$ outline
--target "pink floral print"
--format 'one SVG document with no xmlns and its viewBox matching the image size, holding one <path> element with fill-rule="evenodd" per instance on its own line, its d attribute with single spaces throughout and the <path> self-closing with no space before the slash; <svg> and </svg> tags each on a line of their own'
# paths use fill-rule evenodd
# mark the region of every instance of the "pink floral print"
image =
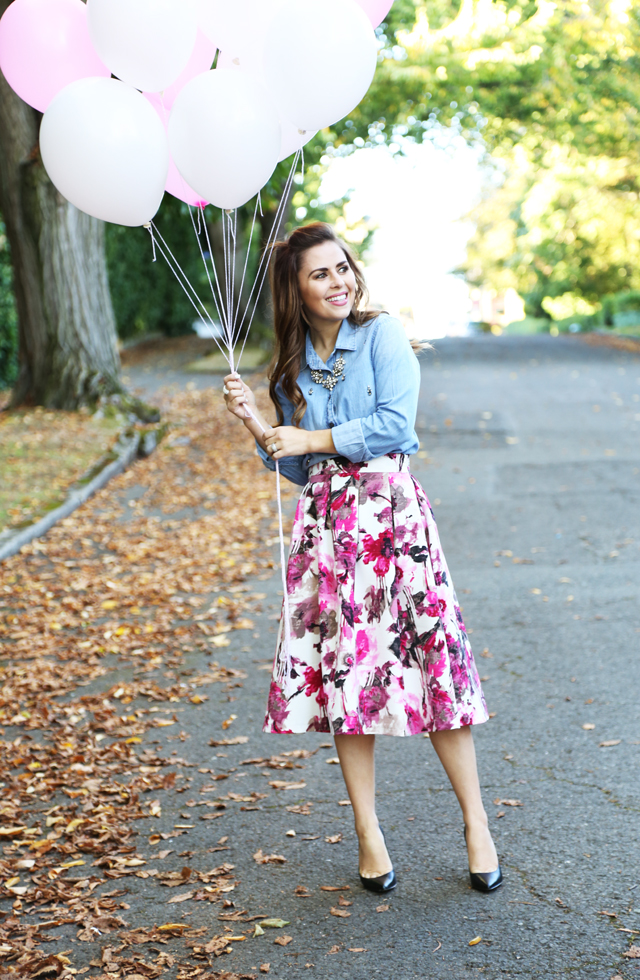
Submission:
<svg viewBox="0 0 640 980">
<path fill-rule="evenodd" d="M 307 732 L 407 735 L 462 727 L 487 721 L 488 715 L 475 663 L 440 542 L 434 517 L 422 486 L 410 475 L 408 456 L 393 454 L 365 463 L 352 463 L 341 457 L 328 459 L 312 466 L 294 518 L 288 569 L 291 671 L 282 681 L 280 635 L 263 730 L 273 733 Z"/>
</svg>

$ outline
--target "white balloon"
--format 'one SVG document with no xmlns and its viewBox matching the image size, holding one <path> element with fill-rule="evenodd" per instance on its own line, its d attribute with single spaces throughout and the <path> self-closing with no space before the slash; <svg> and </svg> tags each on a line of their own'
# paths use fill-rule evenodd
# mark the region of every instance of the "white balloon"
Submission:
<svg viewBox="0 0 640 980">
<path fill-rule="evenodd" d="M 376 39 L 371 23 L 362 9 L 354 0 L 288 0 L 272 20 L 267 31 L 264 61 L 266 84 L 275 97 L 282 114 L 300 129 L 317 130 L 333 124 L 351 112 L 363 98 L 371 84 L 377 61 Z"/>
<path fill-rule="evenodd" d="M 201 29 L 210 40 L 217 44 L 225 54 L 232 57 L 256 46 L 256 42 L 263 44 L 268 24 L 285 0 L 195 0 L 198 22 Z"/>
<path fill-rule="evenodd" d="M 81 210 L 99 219 L 129 226 L 141 225 L 151 220 L 161 203 L 167 177 L 169 158 L 167 138 L 161 121 L 149 102 L 136 90 L 115 79 L 87 78 L 70 84 L 54 98 L 43 117 L 40 130 L 40 148 L 44 165 L 51 180 L 63 196 Z"/>
<path fill-rule="evenodd" d="M 196 41 L 197 23 L 194 6 L 186 0 L 87 0 L 88 23 L 92 40 L 98 54 L 114 75 L 136 88 L 150 92 L 162 91 L 175 81 L 187 65 Z"/>
<path fill-rule="evenodd" d="M 281 145 L 279 158 L 279 162 L 287 158 L 302 148 L 315 136 L 317 131 L 302 131 L 292 124 L 281 119 Z"/>
<path fill-rule="evenodd" d="M 233 209 L 247 202 L 264 186 L 277 165 L 281 142 L 279 116 L 268 93 L 256 80 L 239 70 L 216 69 L 197 76 L 185 85 L 177 97 L 170 115 L 168 132 L 171 154 L 183 178 L 204 199 L 221 208 Z"/>
</svg>

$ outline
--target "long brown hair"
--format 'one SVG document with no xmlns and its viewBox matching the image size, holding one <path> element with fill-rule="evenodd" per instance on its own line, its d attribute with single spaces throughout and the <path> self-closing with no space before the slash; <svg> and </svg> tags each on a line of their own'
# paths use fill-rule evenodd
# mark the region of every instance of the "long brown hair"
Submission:
<svg viewBox="0 0 640 980">
<path fill-rule="evenodd" d="M 342 249 L 356 280 L 355 299 L 349 319 L 358 326 L 364 326 L 378 316 L 379 311 L 367 310 L 368 293 L 364 277 L 353 254 L 347 245 L 339 239 L 329 225 L 318 221 L 295 229 L 286 240 L 274 243 L 271 250 L 270 279 L 274 315 L 275 349 L 270 371 L 270 397 L 275 406 L 279 425 L 284 421 L 283 412 L 276 394 L 276 388 L 279 383 L 284 393 L 294 405 L 293 424 L 298 426 L 306 411 L 307 403 L 297 382 L 305 352 L 307 328 L 299 289 L 298 276 L 301 256 L 309 249 L 325 242 L 335 243 Z"/>
</svg>

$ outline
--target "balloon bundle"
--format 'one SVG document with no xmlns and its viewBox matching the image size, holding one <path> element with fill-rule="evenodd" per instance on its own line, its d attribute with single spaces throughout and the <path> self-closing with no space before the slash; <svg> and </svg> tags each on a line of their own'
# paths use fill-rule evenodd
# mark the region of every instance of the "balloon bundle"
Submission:
<svg viewBox="0 0 640 980">
<path fill-rule="evenodd" d="M 223 235 L 226 245 L 222 287 L 213 264 L 212 289 L 231 364 L 237 333 L 229 277 L 235 275 L 235 210 L 259 193 L 279 162 L 298 152 L 319 130 L 342 119 L 360 102 L 371 82 L 378 57 L 374 29 L 389 11 L 392 0 L 86 0 L 13 0 L 0 20 L 0 67 L 10 85 L 27 103 L 44 113 L 40 133 L 41 158 L 53 183 L 67 200 L 94 217 L 122 225 L 150 225 L 165 191 L 202 210 L 209 203 L 223 210 Z M 207 327 L 211 319 L 164 242 L 157 243 Z"/>
</svg>

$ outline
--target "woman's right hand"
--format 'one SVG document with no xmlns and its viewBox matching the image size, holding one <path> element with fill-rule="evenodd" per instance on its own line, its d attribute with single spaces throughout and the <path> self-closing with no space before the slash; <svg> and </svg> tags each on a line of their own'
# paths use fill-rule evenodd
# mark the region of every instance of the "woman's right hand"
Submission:
<svg viewBox="0 0 640 980">
<path fill-rule="evenodd" d="M 224 384 L 228 392 L 224 396 L 227 408 L 231 413 L 244 421 L 248 416 L 245 406 L 255 407 L 255 396 L 249 387 L 245 384 L 237 373 L 233 373 L 224 378 Z"/>
</svg>

